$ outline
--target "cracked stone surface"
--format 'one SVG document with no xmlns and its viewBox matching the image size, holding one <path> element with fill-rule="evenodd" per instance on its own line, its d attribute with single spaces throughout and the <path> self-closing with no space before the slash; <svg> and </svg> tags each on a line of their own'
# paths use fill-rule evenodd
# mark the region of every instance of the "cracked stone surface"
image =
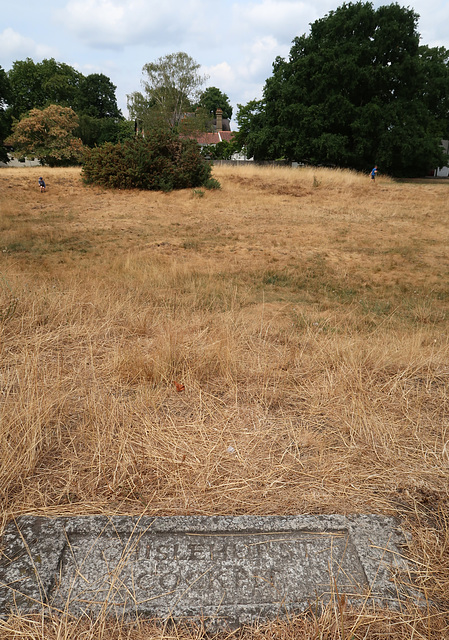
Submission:
<svg viewBox="0 0 449 640">
<path fill-rule="evenodd" d="M 393 518 L 371 515 L 344 516 L 338 515 L 317 516 L 160 517 L 150 518 L 89 516 L 65 518 L 21 517 L 7 526 L 2 541 L 0 565 L 0 614 L 3 618 L 11 612 L 26 614 L 44 611 L 64 611 L 76 615 L 138 615 L 149 618 L 202 619 L 214 626 L 232 626 L 306 610 L 310 605 L 325 604 L 338 594 L 344 594 L 348 603 L 356 607 L 366 603 L 386 607 L 397 607 L 415 594 L 398 587 L 396 576 L 408 568 L 402 549 L 406 537 Z"/>
</svg>

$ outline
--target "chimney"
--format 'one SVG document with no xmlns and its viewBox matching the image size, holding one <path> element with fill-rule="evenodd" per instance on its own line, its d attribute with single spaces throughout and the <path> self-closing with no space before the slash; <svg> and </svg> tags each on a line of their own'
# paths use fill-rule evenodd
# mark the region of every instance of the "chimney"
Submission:
<svg viewBox="0 0 449 640">
<path fill-rule="evenodd" d="M 222 115 L 223 113 L 221 108 L 217 108 L 216 111 L 216 130 L 220 132 L 222 131 Z"/>
</svg>

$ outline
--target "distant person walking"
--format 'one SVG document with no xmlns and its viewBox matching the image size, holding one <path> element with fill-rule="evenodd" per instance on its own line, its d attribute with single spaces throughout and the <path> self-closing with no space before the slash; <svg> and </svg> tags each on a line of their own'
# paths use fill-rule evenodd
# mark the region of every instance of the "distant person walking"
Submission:
<svg viewBox="0 0 449 640">
<path fill-rule="evenodd" d="M 372 170 L 370 176 L 371 174 L 371 179 L 374 181 L 376 177 L 377 173 L 377 164 Z"/>
<path fill-rule="evenodd" d="M 43 177 L 39 177 L 38 183 L 39 185 L 41 193 L 46 191 L 46 185 L 44 180 Z"/>
</svg>

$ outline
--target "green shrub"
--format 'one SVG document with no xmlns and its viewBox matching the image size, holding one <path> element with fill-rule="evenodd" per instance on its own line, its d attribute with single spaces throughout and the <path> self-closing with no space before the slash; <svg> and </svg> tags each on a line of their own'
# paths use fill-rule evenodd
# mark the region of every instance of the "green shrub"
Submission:
<svg viewBox="0 0 449 640">
<path fill-rule="evenodd" d="M 171 132 L 155 132 L 148 138 L 137 138 L 116 144 L 108 143 L 85 151 L 83 167 L 83 180 L 89 184 L 98 184 L 108 188 L 157 190 L 168 191 L 175 189 L 192 188 L 204 186 L 211 180 L 211 165 L 201 156 L 199 147 L 196 141 L 182 138 Z"/>
<path fill-rule="evenodd" d="M 204 184 L 205 187 L 210 190 L 217 189 L 221 189 L 221 185 L 219 181 L 216 179 L 211 177 L 207 179 L 207 180 Z"/>
</svg>

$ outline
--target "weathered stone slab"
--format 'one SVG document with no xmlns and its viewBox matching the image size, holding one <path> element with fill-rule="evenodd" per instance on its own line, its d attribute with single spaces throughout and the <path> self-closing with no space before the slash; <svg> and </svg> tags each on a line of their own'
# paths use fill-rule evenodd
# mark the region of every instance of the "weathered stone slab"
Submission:
<svg viewBox="0 0 449 640">
<path fill-rule="evenodd" d="M 69 612 L 75 615 L 89 614 L 140 615 L 145 617 L 206 619 L 214 623 L 234 625 L 305 609 L 311 604 L 326 603 L 337 594 L 344 594 L 351 605 L 360 606 L 365 602 L 386 607 L 396 607 L 403 596 L 394 581 L 394 573 L 408 568 L 400 550 L 404 539 L 394 519 L 380 516 L 329 516 L 261 517 L 251 516 L 229 517 L 164 517 L 158 518 L 106 517 L 46 518 L 25 516 L 9 524 L 5 530 L 0 567 L 0 613 L 3 617 L 10 612 L 33 613 L 43 609 Z"/>
</svg>

